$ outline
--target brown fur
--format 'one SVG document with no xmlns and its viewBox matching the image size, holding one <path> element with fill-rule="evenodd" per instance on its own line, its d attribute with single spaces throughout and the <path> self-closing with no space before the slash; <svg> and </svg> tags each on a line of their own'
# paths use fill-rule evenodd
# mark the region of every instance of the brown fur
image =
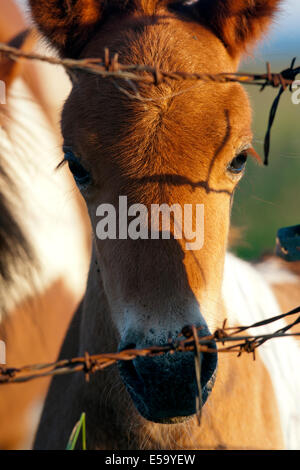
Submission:
<svg viewBox="0 0 300 470">
<path fill-rule="evenodd" d="M 66 279 L 58 278 L 42 292 L 37 292 L 30 273 L 33 268 L 38 272 L 39 267 L 31 241 L 23 232 L 21 222 L 16 215 L 15 204 L 23 204 L 23 194 L 19 194 L 19 182 L 12 171 L 5 167 L 5 155 L 0 155 L 0 324 L 0 339 L 5 340 L 7 348 L 7 363 L 12 366 L 40 362 L 50 362 L 55 360 L 71 316 L 78 304 L 78 296 L 66 286 Z M 50 381 L 46 379 L 27 383 L 0 387 L 0 449 L 17 449 L 31 446 L 38 419 L 38 407 L 41 407 Z M 10 87 L 16 78 L 25 77 L 39 105 L 43 106 L 40 91 L 44 92 L 38 66 L 22 62 L 16 62 L 1 56 L 0 65 L 0 79 L 5 79 L 8 93 L 8 104 L 0 108 L 0 124 L 5 128 L 10 112 L 10 102 L 9 97 Z M 0 41 L 10 40 L 10 44 L 30 51 L 36 42 L 33 35 L 20 32 L 26 30 L 27 26 L 16 5 L 10 0 L 0 0 L 1 11 L 0 22 Z M 23 280 L 29 284 L 31 293 L 10 311 L 5 310 L 2 303 L 11 293 L 10 289 L 20 292 Z M 9 204 L 11 193 L 14 193 L 14 204 Z M 14 146 L 14 135 L 10 136 Z M 16 156 L 19 149 L 16 143 Z M 2 322 L 3 313 L 6 313 Z"/>
<path fill-rule="evenodd" d="M 251 0 L 224 0 L 221 2 L 218 0 L 202 0 L 193 8 L 198 12 L 200 20 L 209 25 L 222 40 L 232 55 L 240 54 L 241 50 L 245 50 L 250 45 L 258 39 L 265 33 L 266 29 L 274 15 L 279 10 L 280 0 L 263 0 L 259 1 Z"/>
<path fill-rule="evenodd" d="M 3 55 L 0 60 L 0 79 L 4 81 L 7 87 L 12 83 L 16 76 L 20 75 L 20 68 L 23 64 L 21 60 L 19 61 L 15 61 L 8 57 Z M 25 30 L 13 38 L 8 44 L 9 46 L 21 49 L 25 52 L 31 51 L 35 43 L 35 39 L 30 31 L 31 30 Z"/>
<path fill-rule="evenodd" d="M 42 3 L 37 0 L 31 0 L 31 5 L 34 10 L 35 19 L 41 30 L 64 55 L 75 56 L 84 46 L 101 22 L 111 15 L 117 12 L 125 15 L 137 11 L 141 14 L 152 15 L 174 3 L 170 0 L 128 0 L 124 1 L 92 0 L 78 0 L 71 6 L 68 0 L 61 1 L 53 0 L 48 0 Z M 237 55 L 249 45 L 258 39 L 264 33 L 272 18 L 278 9 L 281 0 L 263 0 L 258 2 L 254 0 L 225 0 L 221 2 L 217 0 L 203 0 L 185 10 L 189 13 L 195 14 L 202 23 L 216 33 L 224 43 L 232 55 Z M 185 3 L 179 0 L 178 4 Z"/>
<path fill-rule="evenodd" d="M 15 366 L 39 362 L 46 363 L 55 361 L 56 357 L 70 320 L 70 314 L 77 306 L 73 293 L 69 292 L 63 280 L 57 280 L 43 293 L 27 299 L 13 311 L 0 326 L 0 338 L 6 342 L 7 360 L 7 366 Z M 1 387 L 0 392 L 0 449 L 7 449 L 30 448 L 37 423 L 38 416 L 34 416 L 34 408 L 36 404 L 41 408 L 49 383 L 49 379 L 43 379 L 23 384 L 15 384 Z"/>
<path fill-rule="evenodd" d="M 73 89 L 63 111 L 62 126 L 65 145 L 70 146 L 92 176 L 93 183 L 83 194 L 88 207 L 94 233 L 97 225 L 96 207 L 103 202 L 117 205 L 119 195 L 127 195 L 130 203 L 142 203 L 149 207 L 154 203 L 205 203 L 205 243 L 202 251 L 186 251 L 183 241 L 169 241 L 95 240 L 87 289 L 83 304 L 74 317 L 61 353 L 61 358 L 77 354 L 107 352 L 117 349 L 124 326 L 130 321 L 140 325 L 145 334 L 152 328 L 168 328 L 170 323 L 183 326 L 190 321 L 189 308 L 197 302 L 211 330 L 221 325 L 226 315 L 221 298 L 224 259 L 227 243 L 230 220 L 231 198 L 239 180 L 230 176 L 225 170 L 240 148 L 251 141 L 251 110 L 244 90 L 235 84 L 221 85 L 172 81 L 158 86 L 136 85 L 145 101 L 130 100 L 110 81 L 78 73 Z M 36 440 L 35 449 L 55 449 L 64 447 L 70 432 L 82 411 L 87 411 L 88 448 L 110 449 L 167 448 L 281 448 L 283 444 L 275 398 L 269 377 L 260 359 L 253 365 L 249 358 L 236 359 L 227 355 L 220 358 L 217 380 L 212 394 L 204 408 L 201 428 L 197 427 L 195 418 L 186 424 L 161 425 L 145 421 L 138 414 L 115 369 L 94 376 L 88 385 L 81 376 L 55 378 L 50 388 Z M 62 54 L 80 57 L 103 57 L 103 49 L 108 46 L 111 54 L 118 52 L 122 63 L 144 63 L 170 70 L 199 71 L 213 73 L 235 71 L 245 46 L 255 40 L 277 9 L 278 1 L 235 1 L 199 3 L 200 12 L 193 9 L 173 10 L 168 2 L 104 2 L 77 1 L 72 14 L 67 9 L 67 2 L 31 0 L 32 13 L 40 29 Z"/>
<path fill-rule="evenodd" d="M 10 0 L 0 0 L 0 8 L 1 12 L 0 21 L 0 42 L 8 42 L 21 33 L 26 27 L 24 19 L 22 14 L 20 10 L 15 3 Z"/>
</svg>

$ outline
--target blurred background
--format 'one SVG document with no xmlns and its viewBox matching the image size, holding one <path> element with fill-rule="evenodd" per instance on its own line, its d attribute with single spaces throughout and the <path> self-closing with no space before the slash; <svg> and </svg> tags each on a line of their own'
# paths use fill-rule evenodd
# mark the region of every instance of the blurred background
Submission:
<svg viewBox="0 0 300 470">
<path fill-rule="evenodd" d="M 233 224 L 242 229 L 240 240 L 233 250 L 240 256 L 246 259 L 256 259 L 266 252 L 274 251 L 275 239 L 278 228 L 285 226 L 300 224 L 300 105 L 292 104 L 291 95 L 288 91 L 282 97 L 272 130 L 270 158 L 269 167 L 260 167 L 250 160 L 246 175 L 236 193 L 233 211 Z M 296 65 L 300 67 L 300 0 L 286 0 L 277 21 L 273 26 L 268 35 L 261 44 L 253 53 L 253 58 L 249 57 L 243 61 L 240 67 L 240 71 L 266 72 L 266 62 L 270 61 L 273 72 L 278 72 L 289 66 L 293 57 L 297 57 Z M 278 90 L 267 88 L 261 93 L 259 87 L 246 86 L 253 108 L 254 147 L 263 159 L 263 144 L 268 122 L 270 108 Z"/>
<path fill-rule="evenodd" d="M 273 252 L 276 234 L 279 227 L 300 224 L 300 105 L 292 104 L 290 92 L 286 92 L 282 97 L 272 131 L 270 159 L 269 167 L 260 167 L 252 161 L 249 162 L 247 173 L 236 193 L 233 211 L 233 224 L 241 229 L 241 237 L 233 249 L 238 255 L 246 259 L 256 259 L 266 252 Z M 300 66 L 300 0 L 285 0 L 277 20 L 264 40 L 253 52 L 253 57 L 248 57 L 241 63 L 240 71 L 265 72 L 267 60 L 271 63 L 272 71 L 278 72 L 289 66 L 293 57 L 299 57 L 295 65 Z M 254 147 L 263 159 L 263 142 L 267 127 L 270 108 L 278 90 L 267 88 L 261 94 L 259 87 L 246 86 L 253 106 Z M 26 9 L 26 0 L 18 0 L 19 5 Z"/>
</svg>

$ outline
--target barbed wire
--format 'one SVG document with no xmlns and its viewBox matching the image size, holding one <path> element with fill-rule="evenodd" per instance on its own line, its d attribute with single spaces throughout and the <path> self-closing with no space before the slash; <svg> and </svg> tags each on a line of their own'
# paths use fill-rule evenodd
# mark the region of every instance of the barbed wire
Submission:
<svg viewBox="0 0 300 470">
<path fill-rule="evenodd" d="M 263 326 L 294 314 L 300 313 L 300 307 L 287 313 L 267 319 L 249 326 L 227 327 L 225 321 L 222 328 L 216 330 L 214 334 L 204 337 L 198 336 L 201 329 L 194 326 L 185 327 L 175 341 L 170 340 L 168 344 L 140 349 L 127 349 L 119 352 L 91 355 L 87 352 L 84 357 L 68 359 L 46 364 L 38 364 L 20 367 L 0 367 L 0 385 L 11 383 L 20 383 L 43 377 L 75 373 L 80 371 L 85 373 L 87 381 L 92 373 L 104 369 L 120 361 L 129 361 L 139 357 L 152 357 L 168 353 L 193 351 L 195 355 L 196 373 L 200 366 L 199 353 L 231 352 L 240 355 L 245 352 L 252 353 L 255 360 L 255 350 L 267 341 L 275 338 L 291 336 L 300 336 L 300 333 L 286 333 L 294 326 L 300 323 L 300 316 L 293 322 L 271 334 L 252 335 L 240 336 L 239 334 L 248 329 Z M 78 59 L 64 59 L 26 52 L 6 44 L 0 43 L 0 59 L 2 54 L 13 60 L 23 59 L 40 61 L 55 65 L 63 66 L 66 70 L 76 70 L 97 75 L 105 78 L 125 80 L 133 90 L 132 94 L 123 88 L 116 86 L 129 97 L 133 99 L 144 100 L 133 82 L 141 82 L 158 85 L 171 79 L 223 83 L 237 82 L 243 84 L 260 86 L 262 91 L 268 86 L 280 89 L 271 109 L 265 143 L 265 164 L 268 164 L 268 158 L 270 146 L 270 134 L 281 95 L 288 88 L 292 91 L 292 85 L 296 77 L 300 72 L 300 67 L 295 68 L 295 58 L 289 67 L 279 73 L 271 73 L 271 65 L 267 62 L 267 71 L 263 74 L 241 73 L 221 73 L 217 74 L 199 73 L 189 73 L 181 71 L 164 71 L 159 68 L 140 64 L 125 65 L 119 62 L 118 53 L 111 57 L 109 50 L 105 49 L 103 60 L 98 58 Z M 201 379 L 197 374 L 197 383 Z M 216 344 L 223 344 L 217 348 Z M 197 408 L 201 409 L 200 402 Z M 199 397 L 201 398 L 199 385 Z"/>
<path fill-rule="evenodd" d="M 158 85 L 170 79 L 177 80 L 184 80 L 223 83 L 237 82 L 246 85 L 255 85 L 260 87 L 262 92 L 268 86 L 275 88 L 280 88 L 279 92 L 274 101 L 270 111 L 268 125 L 264 143 L 264 164 L 268 165 L 270 146 L 271 131 L 282 94 L 288 87 L 292 92 L 292 86 L 298 74 L 300 74 L 300 67 L 295 67 L 296 58 L 293 59 L 290 66 L 278 73 L 272 73 L 270 64 L 268 61 L 266 73 L 261 74 L 251 73 L 220 73 L 216 74 L 200 73 L 189 73 L 182 71 L 169 71 L 163 70 L 157 67 L 139 64 L 120 64 L 118 54 L 114 54 L 111 58 L 109 49 L 105 47 L 103 60 L 98 58 L 74 59 L 66 58 L 62 59 L 51 56 L 47 56 L 33 52 L 29 53 L 0 42 L 0 59 L 2 54 L 13 60 L 25 59 L 46 62 L 50 64 L 63 66 L 67 70 L 75 70 L 97 75 L 103 78 L 117 79 L 123 79 L 128 83 L 133 91 L 132 93 L 120 86 L 114 81 L 114 85 L 129 98 L 147 102 L 148 99 L 141 96 L 134 83 L 139 82 Z M 183 89 L 182 93 L 188 91 Z"/>
<path fill-rule="evenodd" d="M 9 57 L 13 60 L 24 59 L 41 61 L 56 65 L 60 65 L 67 69 L 78 70 L 93 74 L 99 75 L 103 78 L 120 78 L 125 80 L 129 80 L 154 84 L 159 84 L 169 79 L 183 80 L 210 81 L 218 83 L 235 82 L 239 82 L 245 84 L 254 84 L 264 88 L 270 86 L 277 88 L 281 86 L 285 89 L 293 84 L 295 77 L 300 71 L 300 67 L 296 68 L 289 68 L 279 73 L 272 73 L 269 62 L 267 65 L 267 73 L 262 74 L 244 73 L 220 73 L 216 74 L 200 73 L 189 73 L 182 71 L 166 71 L 159 68 L 140 64 L 120 64 L 118 54 L 110 57 L 109 49 L 105 47 L 104 60 L 98 58 L 76 59 L 72 59 L 68 58 L 62 59 L 55 57 L 42 55 L 37 53 L 29 53 L 0 42 L 0 53 Z M 140 75 L 144 71 L 149 75 Z"/>
<path fill-rule="evenodd" d="M 87 381 L 91 375 L 98 371 L 103 370 L 119 361 L 131 361 L 139 357 L 153 357 L 169 353 L 173 354 L 176 352 L 194 352 L 199 359 L 199 353 L 237 353 L 238 357 L 245 353 L 252 353 L 255 361 L 255 350 L 266 342 L 272 339 L 283 337 L 293 337 L 300 336 L 300 333 L 287 333 L 291 328 L 300 323 L 300 314 L 295 320 L 283 327 L 269 334 L 247 335 L 240 336 L 239 334 L 251 328 L 258 328 L 290 316 L 300 313 L 300 306 L 286 313 L 266 319 L 248 326 L 226 327 L 226 320 L 221 328 L 217 329 L 213 334 L 203 337 L 199 336 L 201 333 L 201 327 L 189 326 L 184 327 L 178 337 L 175 341 L 169 340 L 168 344 L 152 346 L 141 349 L 126 349 L 119 352 L 90 355 L 87 351 L 83 357 L 77 357 L 69 359 L 61 360 L 52 363 L 31 365 L 20 367 L 14 367 L 0 366 L 0 385 L 15 383 L 21 383 L 44 377 L 69 374 L 80 372 L 84 372 Z M 223 346 L 227 343 L 232 343 L 227 346 Z M 221 347 L 216 346 L 221 343 Z"/>
</svg>

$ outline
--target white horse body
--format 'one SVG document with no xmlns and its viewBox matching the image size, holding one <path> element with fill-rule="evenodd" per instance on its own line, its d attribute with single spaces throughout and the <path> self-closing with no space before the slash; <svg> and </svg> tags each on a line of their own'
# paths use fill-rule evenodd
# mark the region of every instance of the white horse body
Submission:
<svg viewBox="0 0 300 470">
<path fill-rule="evenodd" d="M 63 279 L 66 286 L 79 300 L 84 292 L 88 267 L 88 255 L 86 248 L 86 232 L 75 196 L 73 182 L 64 170 L 54 171 L 61 159 L 60 143 L 43 112 L 21 78 L 18 78 L 12 86 L 7 99 L 8 112 L 4 117 L 4 125 L 0 130 L 0 156 L 6 161 L 3 165 L 17 189 L 17 197 L 9 187 L 3 188 L 13 208 L 14 216 L 22 228 L 25 235 L 32 245 L 39 265 L 33 272 L 33 286 L 40 293 L 58 279 Z M 24 279 L 16 279 L 11 292 L 6 295 L 4 301 L 4 309 L 7 313 L 32 294 L 32 285 Z"/>
<path fill-rule="evenodd" d="M 261 358 L 270 375 L 274 389 L 280 416 L 283 434 L 285 441 L 286 449 L 300 449 L 300 409 L 299 405 L 300 387 L 300 376 L 299 372 L 300 358 L 300 346 L 293 337 L 271 339 L 261 346 L 258 350 Z M 223 296 L 228 314 L 228 322 L 229 326 L 243 325 L 247 326 L 282 313 L 278 303 L 273 293 L 270 285 L 259 271 L 264 271 L 260 265 L 259 270 L 250 264 L 228 253 L 226 257 L 223 288 Z M 279 320 L 274 323 L 257 328 L 246 330 L 245 334 L 270 334 L 286 325 L 285 320 Z"/>
</svg>

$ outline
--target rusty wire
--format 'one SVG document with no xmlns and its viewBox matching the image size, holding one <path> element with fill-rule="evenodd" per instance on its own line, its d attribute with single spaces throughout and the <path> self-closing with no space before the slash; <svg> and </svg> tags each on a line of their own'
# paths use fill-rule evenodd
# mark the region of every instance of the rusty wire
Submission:
<svg viewBox="0 0 300 470">
<path fill-rule="evenodd" d="M 262 87 L 271 86 L 275 88 L 282 87 L 285 89 L 293 84 L 295 77 L 300 71 L 300 67 L 287 69 L 279 73 L 271 73 L 270 64 L 267 64 L 267 72 L 263 74 L 241 73 L 221 73 L 217 74 L 199 73 L 189 73 L 182 71 L 165 71 L 156 67 L 146 65 L 136 64 L 125 65 L 120 63 L 117 54 L 111 57 L 107 48 L 105 50 L 104 60 L 97 58 L 78 59 L 60 58 L 42 55 L 33 52 L 29 53 L 0 42 L 0 53 L 5 55 L 13 60 L 24 59 L 41 61 L 56 65 L 60 65 L 67 69 L 73 70 L 77 70 L 93 74 L 99 75 L 103 78 L 117 78 L 154 84 L 159 84 L 169 79 L 204 81 L 208 82 L 212 81 L 217 83 L 238 82 L 245 84 L 254 84 Z M 141 72 L 145 72 L 149 75 L 141 75 Z"/>
<path fill-rule="evenodd" d="M 201 328 L 196 328 L 193 326 L 185 326 L 175 341 L 170 340 L 167 344 L 148 347 L 143 349 L 129 349 L 113 353 L 104 353 L 96 355 L 90 355 L 87 351 L 84 357 L 79 357 L 57 361 L 53 363 L 24 366 L 18 368 L 14 367 L 0 366 L 0 385 L 27 382 L 34 379 L 50 376 L 69 374 L 82 371 L 85 375 L 88 381 L 91 374 L 104 369 L 120 361 L 130 361 L 139 357 L 152 357 L 168 353 L 183 352 L 195 352 L 195 360 L 196 369 L 201 376 L 201 371 L 199 365 L 199 359 L 200 353 L 237 353 L 238 357 L 243 353 L 252 353 L 255 361 L 255 350 L 267 341 L 275 338 L 295 336 L 300 336 L 300 333 L 287 333 L 291 328 L 300 323 L 300 315 L 292 322 L 270 334 L 251 335 L 241 336 L 238 334 L 250 328 L 257 328 L 277 321 L 278 320 L 300 313 L 300 306 L 291 311 L 271 318 L 266 319 L 248 326 L 226 327 L 226 322 L 224 322 L 223 327 L 217 330 L 211 335 L 203 337 L 199 336 L 198 332 L 201 332 Z M 199 419 L 200 421 L 201 399 L 201 386 L 198 392 L 198 403 Z M 215 348 L 217 343 L 222 344 L 222 347 Z M 225 347 L 225 343 L 232 343 Z"/>
<path fill-rule="evenodd" d="M 103 60 L 98 58 L 74 59 L 66 58 L 62 59 L 43 55 L 31 52 L 31 53 L 26 52 L 6 44 L 0 43 L 0 59 L 2 54 L 13 60 L 25 59 L 46 62 L 50 64 L 63 66 L 67 71 L 75 70 L 97 75 L 103 78 L 117 79 L 124 79 L 134 92 L 132 93 L 120 86 L 113 80 L 114 86 L 128 97 L 132 99 L 149 101 L 150 100 L 141 96 L 134 82 L 141 82 L 158 85 L 171 79 L 176 80 L 184 80 L 223 83 L 237 82 L 243 84 L 260 86 L 262 91 L 268 86 L 275 88 L 280 88 L 271 108 L 264 144 L 264 164 L 268 165 L 271 131 L 278 107 L 280 99 L 284 91 L 289 88 L 292 92 L 292 85 L 297 75 L 300 74 L 300 67 L 294 67 L 296 58 L 293 59 L 290 67 L 278 73 L 272 73 L 270 64 L 268 62 L 266 73 L 262 74 L 244 73 L 221 73 L 217 74 L 199 73 L 189 73 L 182 71 L 166 71 L 159 68 L 140 64 L 134 64 L 126 65 L 119 62 L 118 53 L 111 56 L 108 48 L 105 49 Z"/>
<path fill-rule="evenodd" d="M 11 383 L 20 383 L 43 377 L 73 373 L 81 371 L 85 373 L 87 381 L 94 372 L 106 368 L 122 360 L 127 361 L 143 356 L 151 357 L 168 353 L 193 351 L 195 355 L 195 364 L 197 379 L 198 395 L 197 400 L 198 420 L 201 416 L 201 389 L 200 382 L 201 368 L 200 353 L 232 352 L 240 355 L 245 352 L 252 353 L 255 360 L 255 350 L 270 339 L 291 336 L 300 336 L 300 332 L 288 334 L 287 331 L 300 322 L 300 316 L 293 322 L 271 334 L 239 336 L 240 333 L 250 328 L 256 328 L 300 312 L 300 306 L 290 312 L 248 326 L 234 327 L 225 327 L 225 321 L 222 328 L 216 330 L 214 334 L 204 337 L 199 337 L 198 333 L 199 329 L 194 326 L 185 327 L 178 338 L 174 341 L 169 341 L 167 345 L 154 346 L 139 350 L 135 349 L 124 350 L 120 352 L 91 355 L 86 352 L 84 357 L 62 360 L 54 363 L 33 365 L 20 367 L 0 367 L 0 385 Z M 111 59 L 109 50 L 105 49 L 104 60 L 94 58 L 76 60 L 67 58 L 63 59 L 41 55 L 36 53 L 27 53 L 13 47 L 0 43 L 0 59 L 2 54 L 13 60 L 24 59 L 46 62 L 50 64 L 63 66 L 66 70 L 75 70 L 97 75 L 103 78 L 117 79 L 123 79 L 132 87 L 133 94 L 118 86 L 119 90 L 124 92 L 129 97 L 134 99 L 143 100 L 133 82 L 141 82 L 158 85 L 170 79 L 222 83 L 237 82 L 250 85 L 259 85 L 263 91 L 267 86 L 280 89 L 271 109 L 267 132 L 265 140 L 265 164 L 268 164 L 268 159 L 270 143 L 270 134 L 281 95 L 287 88 L 291 88 L 296 76 L 300 73 L 300 67 L 295 68 L 295 58 L 292 62 L 290 67 L 279 73 L 272 73 L 268 62 L 266 74 L 236 73 L 221 73 L 217 74 L 197 73 L 188 73 L 181 71 L 168 72 L 155 67 L 139 64 L 125 65 L 120 63 L 116 53 Z M 215 343 L 221 343 L 223 347 L 215 348 Z M 229 347 L 224 345 L 230 343 Z"/>
</svg>

